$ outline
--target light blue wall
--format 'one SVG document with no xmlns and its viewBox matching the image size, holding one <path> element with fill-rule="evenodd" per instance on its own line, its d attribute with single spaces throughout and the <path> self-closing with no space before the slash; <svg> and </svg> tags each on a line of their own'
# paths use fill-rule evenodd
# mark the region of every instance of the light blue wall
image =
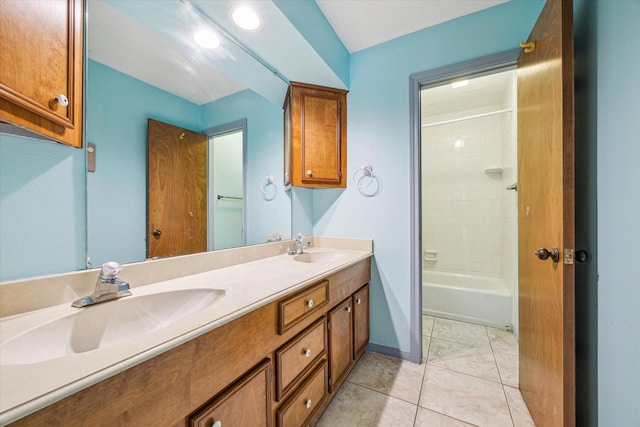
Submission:
<svg viewBox="0 0 640 427">
<path fill-rule="evenodd" d="M 84 151 L 64 145 L 0 133 L 0 281 L 76 270 L 85 266 L 85 198 Z"/>
<path fill-rule="evenodd" d="M 246 90 L 202 106 L 201 111 L 202 128 L 206 129 L 247 118 L 247 155 L 245 161 L 250 167 L 246 167 L 246 199 L 245 204 L 247 229 L 245 230 L 246 238 L 249 243 L 265 242 L 267 235 L 277 232 L 283 235 L 289 235 L 291 228 L 291 204 L 290 195 L 283 190 L 283 111 L 281 106 L 270 102 L 250 90 Z M 260 191 L 260 185 L 265 177 L 273 175 L 277 188 L 277 193 L 273 200 L 267 200 Z"/>
<path fill-rule="evenodd" d="M 86 141 L 97 145 L 96 173 L 87 173 L 88 254 L 94 266 L 98 266 L 107 261 L 130 262 L 144 260 L 146 256 L 146 225 L 147 133 L 148 117 L 196 131 L 201 129 L 200 107 L 196 105 L 89 59 L 87 72 Z"/>
<path fill-rule="evenodd" d="M 344 83 L 345 87 L 349 87 L 349 53 L 336 34 L 327 19 L 314 0 L 274 0 L 275 4 L 300 33 L 331 68 L 341 81 Z"/>
<path fill-rule="evenodd" d="M 640 279 L 637 265 L 640 254 L 640 191 L 637 186 L 640 181 L 640 139 L 637 120 L 640 116 L 640 54 L 640 2 L 636 0 L 597 1 L 597 62 L 598 120 L 597 177 L 598 207 L 598 340 L 599 426 L 640 426 L 640 411 L 637 406 L 640 401 L 640 369 L 637 364 L 640 359 Z"/>
<path fill-rule="evenodd" d="M 408 354 L 410 345 L 410 241 L 419 237 L 410 235 L 409 226 L 410 197 L 409 192 L 410 171 L 409 106 L 409 75 L 416 73 L 516 48 L 521 40 L 525 40 L 542 7 L 542 2 L 513 1 L 495 7 L 402 37 L 351 55 L 350 92 L 348 96 L 348 158 L 349 184 L 346 190 L 315 190 L 313 204 L 316 235 L 374 238 L 375 261 L 371 284 L 371 342 L 396 349 Z M 360 195 L 351 181 L 353 170 L 370 163 L 383 184 L 383 190 L 375 197 L 368 198 Z"/>
</svg>

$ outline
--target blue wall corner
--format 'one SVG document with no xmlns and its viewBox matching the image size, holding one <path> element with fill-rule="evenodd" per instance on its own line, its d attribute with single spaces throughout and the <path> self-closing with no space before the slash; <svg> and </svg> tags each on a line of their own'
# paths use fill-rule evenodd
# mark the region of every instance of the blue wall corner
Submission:
<svg viewBox="0 0 640 427">
<path fill-rule="evenodd" d="M 314 0 L 274 0 L 274 3 L 296 28 L 300 33 L 329 66 L 338 77 L 345 85 L 348 88 L 350 84 L 349 75 L 349 53 Z"/>
</svg>

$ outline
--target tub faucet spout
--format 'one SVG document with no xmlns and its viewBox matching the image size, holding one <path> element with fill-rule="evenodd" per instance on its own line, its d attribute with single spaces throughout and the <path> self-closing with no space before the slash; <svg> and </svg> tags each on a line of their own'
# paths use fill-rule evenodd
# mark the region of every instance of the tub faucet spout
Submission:
<svg viewBox="0 0 640 427">
<path fill-rule="evenodd" d="M 108 262 L 103 265 L 97 280 L 94 292 L 90 295 L 80 298 L 72 303 L 72 307 L 84 307 L 119 298 L 132 295 L 129 284 L 118 277 L 122 267 L 118 262 Z"/>
</svg>

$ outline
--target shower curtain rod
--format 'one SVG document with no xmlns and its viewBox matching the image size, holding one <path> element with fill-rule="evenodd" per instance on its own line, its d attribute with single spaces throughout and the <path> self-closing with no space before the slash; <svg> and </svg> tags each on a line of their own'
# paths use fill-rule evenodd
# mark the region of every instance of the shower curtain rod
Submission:
<svg viewBox="0 0 640 427">
<path fill-rule="evenodd" d="M 498 110 L 496 111 L 484 113 L 453 119 L 432 123 L 424 124 L 420 127 L 426 128 L 424 127 L 430 127 L 462 121 L 478 118 L 495 115 L 514 111 L 510 108 L 508 109 Z"/>
</svg>

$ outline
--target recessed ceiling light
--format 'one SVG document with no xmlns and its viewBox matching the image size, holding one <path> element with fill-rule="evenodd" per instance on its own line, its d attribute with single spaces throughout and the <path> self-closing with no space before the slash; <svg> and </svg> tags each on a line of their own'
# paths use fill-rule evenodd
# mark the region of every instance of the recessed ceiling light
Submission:
<svg viewBox="0 0 640 427">
<path fill-rule="evenodd" d="M 454 82 L 450 86 L 454 89 L 462 87 L 467 86 L 469 82 L 469 80 L 464 80 L 460 81 Z"/>
<path fill-rule="evenodd" d="M 209 49 L 214 49 L 220 46 L 220 41 L 218 37 L 210 30 L 206 28 L 202 28 L 194 34 L 194 38 L 197 44 L 204 48 Z"/>
<path fill-rule="evenodd" d="M 232 13 L 232 17 L 237 26 L 243 29 L 248 30 L 255 30 L 260 26 L 261 22 L 260 18 L 254 10 L 249 7 L 245 6 L 240 6 L 235 9 Z"/>
</svg>

